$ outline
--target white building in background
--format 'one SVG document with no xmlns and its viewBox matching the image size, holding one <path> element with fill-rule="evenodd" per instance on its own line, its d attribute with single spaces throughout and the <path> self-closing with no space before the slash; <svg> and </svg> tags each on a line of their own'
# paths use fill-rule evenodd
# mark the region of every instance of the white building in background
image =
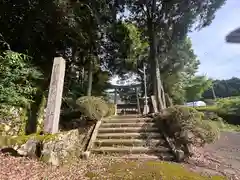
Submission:
<svg viewBox="0 0 240 180">
<path fill-rule="evenodd" d="M 195 101 L 193 102 L 188 102 L 183 105 L 185 105 L 191 107 L 197 107 L 206 106 L 206 103 L 203 101 Z"/>
</svg>

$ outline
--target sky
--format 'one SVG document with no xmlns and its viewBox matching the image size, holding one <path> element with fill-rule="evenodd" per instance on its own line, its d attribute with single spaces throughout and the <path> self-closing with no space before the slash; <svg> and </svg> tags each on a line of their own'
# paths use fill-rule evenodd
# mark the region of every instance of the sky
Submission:
<svg viewBox="0 0 240 180">
<path fill-rule="evenodd" d="M 200 61 L 199 70 L 197 74 L 206 75 L 209 77 L 216 79 L 228 79 L 232 77 L 240 77 L 240 44 L 232 44 L 226 43 L 225 38 L 227 34 L 240 26 L 240 0 L 227 0 L 226 4 L 220 9 L 219 9 L 215 15 L 216 16 L 211 25 L 199 31 L 196 31 L 190 34 L 189 35 L 192 40 L 192 43 L 194 51 Z"/>
</svg>

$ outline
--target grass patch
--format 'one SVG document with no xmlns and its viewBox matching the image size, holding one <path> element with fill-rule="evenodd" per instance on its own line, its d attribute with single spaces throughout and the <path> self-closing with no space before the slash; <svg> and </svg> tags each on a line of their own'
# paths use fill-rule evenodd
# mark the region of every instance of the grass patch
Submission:
<svg viewBox="0 0 240 180">
<path fill-rule="evenodd" d="M 235 125 L 229 124 L 225 122 L 221 121 L 217 121 L 205 120 L 207 121 L 211 124 L 215 126 L 221 130 L 219 131 L 232 132 L 240 132 L 240 125 Z"/>
<path fill-rule="evenodd" d="M 215 106 L 203 106 L 201 107 L 195 107 L 196 110 L 203 112 L 215 112 L 215 113 L 219 112 L 219 107 Z"/>
<path fill-rule="evenodd" d="M 205 121 L 207 121 L 211 124 L 220 129 L 220 131 L 235 132 L 240 132 L 240 125 L 236 125 L 227 123 L 226 120 L 222 119 L 222 115 L 230 115 L 232 114 L 231 110 L 235 110 L 236 109 L 232 108 L 229 109 L 218 106 L 207 106 L 205 107 L 195 107 L 195 109 L 201 112 L 208 113 L 212 113 L 212 115 L 208 115 L 206 119 L 209 119 Z"/>
<path fill-rule="evenodd" d="M 158 161 L 147 161 L 143 162 L 133 161 L 127 161 L 123 162 L 120 162 L 111 164 L 107 167 L 105 171 L 98 174 L 91 172 L 89 172 L 85 175 L 91 179 L 97 179 L 102 180 L 106 179 L 111 180 L 120 180 L 118 179 L 125 180 L 155 180 L 153 179 L 159 180 L 157 179 L 166 180 L 200 180 L 223 180 L 227 179 L 225 177 L 215 176 L 209 177 L 203 176 L 197 173 L 191 172 L 186 169 L 182 166 L 178 164 Z"/>
</svg>

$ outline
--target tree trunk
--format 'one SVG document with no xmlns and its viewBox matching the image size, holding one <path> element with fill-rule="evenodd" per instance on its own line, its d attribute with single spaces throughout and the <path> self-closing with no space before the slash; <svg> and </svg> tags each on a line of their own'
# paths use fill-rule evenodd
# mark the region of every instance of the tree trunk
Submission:
<svg viewBox="0 0 240 180">
<path fill-rule="evenodd" d="M 152 15 L 151 19 L 148 19 L 148 29 L 150 45 L 150 56 L 151 68 L 151 73 L 152 77 L 151 77 L 153 84 L 153 93 L 156 97 L 158 106 L 159 106 L 159 110 L 164 109 L 165 107 L 165 105 L 163 101 L 163 96 L 165 96 L 162 91 L 163 88 L 162 87 L 161 79 L 160 68 L 159 62 L 157 58 L 157 54 L 156 47 L 157 49 L 156 36 L 156 30 L 154 20 L 153 22 L 154 15 L 156 12 L 156 0 L 153 0 L 152 3 Z"/>
<path fill-rule="evenodd" d="M 66 66 L 67 66 L 65 75 L 64 86 L 63 97 L 66 96 L 71 88 L 72 83 L 73 79 L 76 75 L 74 71 L 74 66 L 72 66 L 76 63 L 76 59 L 78 55 L 77 49 L 74 45 L 72 48 L 71 60 L 67 61 L 65 62 L 67 62 Z"/>
<path fill-rule="evenodd" d="M 163 108 L 166 108 L 167 107 L 165 93 L 164 88 L 161 80 L 161 76 L 160 78 L 161 90 L 162 95 L 161 93 L 162 96 Z"/>
<path fill-rule="evenodd" d="M 154 39 L 153 24 L 151 19 L 149 19 L 148 22 L 148 32 L 149 36 L 150 52 L 149 56 L 150 60 L 149 58 L 150 64 L 150 81 L 152 85 L 151 84 L 151 88 L 150 92 L 152 96 L 153 94 L 156 98 L 157 96 L 157 90 L 156 73 L 156 68 L 155 70 L 156 64 L 155 60 L 156 56 L 156 48 L 154 44 Z M 157 103 L 158 105 L 158 102 Z"/>
<path fill-rule="evenodd" d="M 34 97 L 34 102 L 30 104 L 30 106 L 28 108 L 28 119 L 26 123 L 25 132 L 26 135 L 32 134 L 37 132 L 38 115 L 39 109 L 40 111 L 40 106 L 43 99 L 43 94 L 42 90 L 38 90 L 38 91 Z"/>
<path fill-rule="evenodd" d="M 169 107 L 173 106 L 173 104 L 172 100 L 167 92 L 166 94 L 165 92 L 166 100 L 166 106 Z"/>
<path fill-rule="evenodd" d="M 165 105 L 163 99 L 164 101 L 163 95 L 164 97 L 164 92 L 162 91 L 163 87 L 162 89 L 161 77 L 160 73 L 159 62 L 157 58 L 155 59 L 156 65 L 155 69 L 156 71 L 156 76 L 157 92 L 157 98 L 159 103 L 159 107 L 160 109 L 158 110 L 161 110 L 165 108 Z"/>
<path fill-rule="evenodd" d="M 113 6 L 111 7 L 113 20 L 114 22 L 115 23 L 117 19 L 117 12 L 118 0 L 114 0 Z"/>
<path fill-rule="evenodd" d="M 50 81 L 51 73 L 48 73 L 47 77 L 38 88 L 39 88 L 33 98 L 33 102 L 27 107 L 27 116 L 28 116 L 25 128 L 25 134 L 28 135 L 34 133 L 36 133 L 37 129 L 37 126 L 39 114 L 41 107 L 42 102 L 45 94 L 43 93 L 48 89 Z"/>
<path fill-rule="evenodd" d="M 91 96 L 92 90 L 93 75 L 93 61 L 91 56 L 91 59 L 89 61 L 88 76 L 88 85 L 87 92 L 87 96 Z"/>
<path fill-rule="evenodd" d="M 84 89 L 85 75 L 85 70 L 84 65 L 81 69 L 81 70 L 79 78 L 79 83 L 81 84 L 81 88 Z"/>
</svg>

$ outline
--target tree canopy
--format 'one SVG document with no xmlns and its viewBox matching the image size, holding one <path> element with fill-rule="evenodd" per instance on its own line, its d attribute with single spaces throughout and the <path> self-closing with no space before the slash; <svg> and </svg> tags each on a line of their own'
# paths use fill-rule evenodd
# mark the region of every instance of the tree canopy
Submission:
<svg viewBox="0 0 240 180">
<path fill-rule="evenodd" d="M 187 101 L 191 101 L 200 100 L 198 99 L 202 98 L 202 94 L 208 89 L 212 86 L 212 81 L 208 79 L 204 76 L 196 76 L 191 79 L 190 79 L 189 83 L 186 88 L 186 97 Z"/>
<path fill-rule="evenodd" d="M 58 0 L 51 1 L 47 0 L 5 0 L 0 2 L 0 46 L 1 68 L 6 74 L 1 73 L 0 91 L 1 103 L 10 102 L 14 104 L 21 104 L 20 99 L 29 105 L 32 116 L 36 115 L 41 103 L 41 98 L 47 95 L 53 60 L 57 56 L 62 56 L 66 61 L 66 74 L 64 84 L 63 103 L 70 99 L 75 100 L 81 96 L 86 95 L 105 96 L 104 90 L 109 87 L 109 81 L 112 76 L 117 75 L 127 78 L 135 74 L 139 82 L 143 82 L 143 76 L 139 70 L 145 62 L 147 69 L 148 95 L 156 95 L 158 102 L 159 110 L 166 107 L 166 96 L 176 102 L 182 102 L 185 95 L 187 81 L 192 78 L 197 69 L 199 62 L 193 51 L 190 39 L 187 36 L 188 32 L 208 26 L 214 18 L 215 12 L 224 4 L 225 0 L 201 0 L 182 1 L 150 0 L 132 1 L 102 0 L 80 1 Z M 13 66 L 9 62 L 18 67 L 12 71 Z M 143 95 L 143 87 L 138 93 Z M 11 96 L 15 99 L 13 103 Z M 124 17 L 127 11 L 128 16 Z"/>
<path fill-rule="evenodd" d="M 216 97 L 223 98 L 225 97 L 238 96 L 240 95 L 240 79 L 236 77 L 233 77 L 233 78 L 225 80 L 213 80 L 213 89 L 215 93 Z M 207 89 L 203 94 L 203 98 L 208 99 L 213 99 L 213 94 L 212 89 Z"/>
</svg>

